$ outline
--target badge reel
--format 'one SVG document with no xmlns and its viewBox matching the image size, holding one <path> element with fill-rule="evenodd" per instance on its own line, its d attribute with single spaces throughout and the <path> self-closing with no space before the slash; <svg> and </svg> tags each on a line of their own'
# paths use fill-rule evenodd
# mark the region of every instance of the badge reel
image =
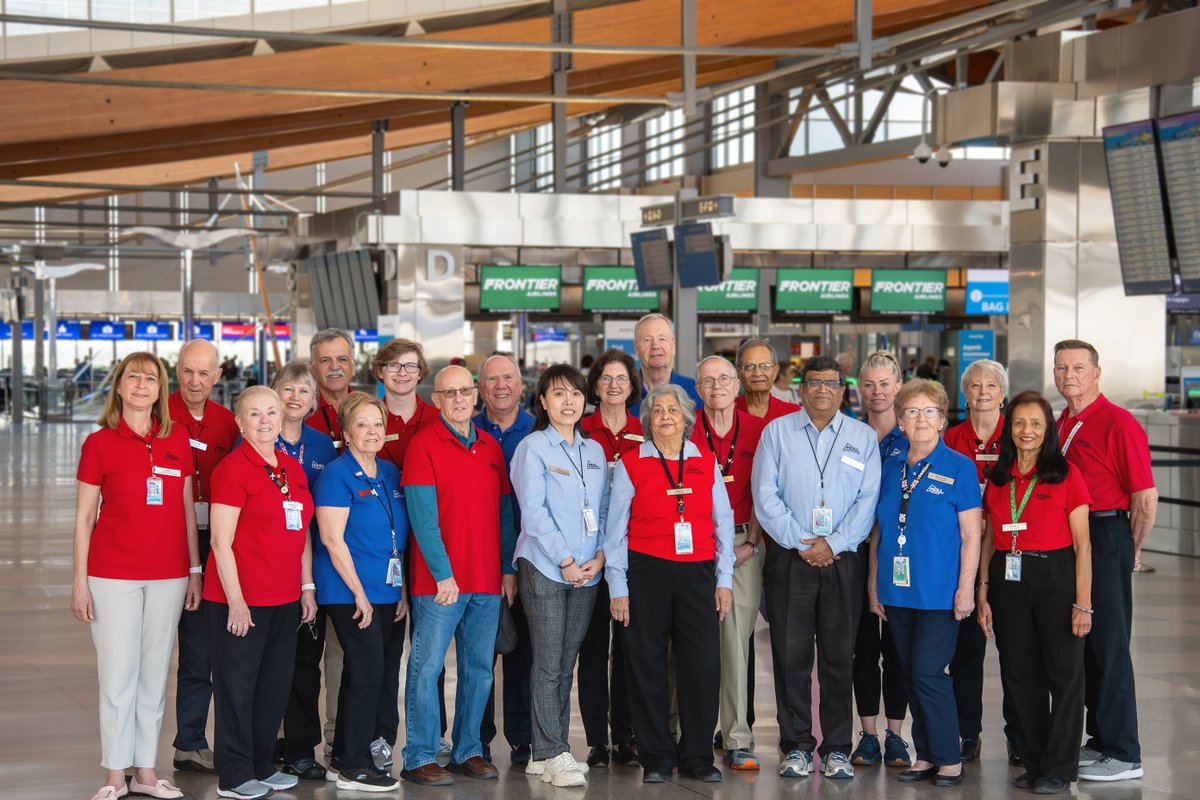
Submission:
<svg viewBox="0 0 1200 800">
<path fill-rule="evenodd" d="M 162 506 L 164 497 L 163 490 L 163 479 L 155 477 L 149 477 L 146 483 L 146 504 L 149 506 Z"/>
<path fill-rule="evenodd" d="M 1017 540 L 1020 532 L 1027 529 L 1027 523 L 1012 523 L 1001 525 L 1004 531 L 1012 533 L 1012 539 L 1011 552 L 1005 556 L 1005 580 L 1020 582 L 1022 573 L 1022 562 L 1021 553 L 1017 545 Z"/>
<path fill-rule="evenodd" d="M 399 588 L 403 586 L 403 575 L 402 560 L 398 555 L 393 554 L 388 563 L 386 580 L 388 585 L 392 587 Z"/>
<path fill-rule="evenodd" d="M 676 506 L 680 514 L 680 520 L 674 524 L 675 548 L 676 555 L 689 555 L 694 552 L 691 523 L 684 521 L 683 516 L 685 506 L 681 498 Z"/>
<path fill-rule="evenodd" d="M 597 517 L 594 510 L 589 506 L 585 505 L 582 510 L 586 536 L 595 536 L 599 530 Z"/>
<path fill-rule="evenodd" d="M 284 501 L 282 504 L 285 515 L 285 525 L 287 530 L 294 531 L 302 530 L 302 516 L 303 504 L 296 501 Z"/>
<path fill-rule="evenodd" d="M 911 578 L 909 566 L 909 557 L 902 555 L 893 556 L 892 573 L 892 581 L 894 586 L 901 587 L 907 587 L 911 586 Z M 901 553 L 906 540 L 905 534 L 901 533 L 898 538 L 897 541 Z"/>
</svg>

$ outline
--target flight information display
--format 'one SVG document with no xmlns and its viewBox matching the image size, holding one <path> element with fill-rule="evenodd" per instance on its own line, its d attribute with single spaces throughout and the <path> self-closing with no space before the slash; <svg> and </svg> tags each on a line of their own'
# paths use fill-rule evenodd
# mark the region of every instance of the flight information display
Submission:
<svg viewBox="0 0 1200 800">
<path fill-rule="evenodd" d="M 1104 128 L 1104 144 L 1124 288 L 1127 295 L 1154 294 L 1167 294 L 1174 291 L 1167 223 L 1158 163 L 1158 153 L 1153 122 L 1142 121 Z"/>
<path fill-rule="evenodd" d="M 1200 111 L 1159 119 L 1158 132 L 1176 257 L 1184 292 L 1200 292 Z"/>
</svg>

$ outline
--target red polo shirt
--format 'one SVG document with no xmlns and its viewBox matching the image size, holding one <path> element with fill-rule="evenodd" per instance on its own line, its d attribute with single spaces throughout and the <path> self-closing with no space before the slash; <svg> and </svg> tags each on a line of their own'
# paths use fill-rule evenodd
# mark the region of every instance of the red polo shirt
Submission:
<svg viewBox="0 0 1200 800">
<path fill-rule="evenodd" d="M 413 437 L 419 430 L 439 419 L 439 412 L 435 407 L 418 397 L 416 411 L 406 423 L 401 416 L 393 414 L 389 411 L 387 415 L 385 441 L 379 456 L 390 461 L 398 468 L 402 468 L 406 452 Z"/>
<path fill-rule="evenodd" d="M 758 418 L 746 411 L 735 409 L 735 423 L 723 437 L 706 429 L 704 411 L 700 411 L 692 433 L 691 439 L 702 453 L 709 452 L 713 454 L 725 480 L 725 485 L 733 512 L 734 524 L 749 524 L 752 512 L 751 476 L 753 460 L 766 420 Z M 708 439 L 711 432 L 711 447 Z"/>
<path fill-rule="evenodd" d="M 240 436 L 239 426 L 233 413 L 226 408 L 210 400 L 206 401 L 202 418 L 197 420 L 188 409 L 180 392 L 176 391 L 169 396 L 169 407 L 171 418 L 188 436 L 191 453 L 194 501 L 209 501 L 211 475 L 217 464 L 234 449 Z"/>
<path fill-rule="evenodd" d="M 247 606 L 276 606 L 297 601 L 301 592 L 301 561 L 309 525 L 314 513 L 314 504 L 303 468 L 298 461 L 285 453 L 276 451 L 279 467 L 272 472 L 289 487 L 286 497 L 268 474 L 266 462 L 248 442 L 243 442 L 232 455 L 219 463 L 212 476 L 212 503 L 231 506 L 240 509 L 232 547 L 237 567 L 239 584 Z M 228 603 L 227 596 L 219 578 L 214 554 L 210 554 L 206 572 L 209 577 L 204 583 L 203 598 L 213 602 Z M 290 499 L 303 505 L 301 530 L 287 530 L 283 502 Z"/>
<path fill-rule="evenodd" d="M 1073 542 L 1068 519 L 1070 513 L 1080 506 L 1091 504 L 1091 495 L 1080 471 L 1074 465 L 1070 465 L 1066 480 L 1056 484 L 1038 482 L 1018 521 L 1028 524 L 1026 529 L 1018 532 L 1018 549 L 1035 551 L 1054 550 L 1070 546 Z M 1012 522 L 1011 485 L 1016 483 L 1016 503 L 1019 508 L 1034 472 L 1022 475 L 1014 462 L 1010 484 L 1000 487 L 989 481 L 986 485 L 983 501 L 985 514 L 992 525 L 995 548 L 1001 551 L 1012 551 L 1012 533 L 1004 531 L 1002 526 Z"/>
<path fill-rule="evenodd" d="M 980 483 L 985 479 L 987 471 L 995 461 L 999 446 L 999 440 L 1005 419 L 1002 414 L 995 430 L 987 442 L 983 442 L 974 429 L 969 417 L 961 423 L 952 427 L 945 431 L 943 438 L 947 446 L 973 460 Z"/>
<path fill-rule="evenodd" d="M 657 452 L 651 456 L 639 457 L 635 454 L 625 458 L 623 462 L 635 491 L 628 524 L 628 550 L 671 561 L 688 562 L 714 561 L 715 557 L 714 523 L 712 517 L 712 496 L 716 465 L 715 458 L 706 445 L 700 449 L 700 456 L 685 458 L 683 484 L 692 493 L 682 496 L 685 505 L 684 520 L 691 523 L 694 553 L 686 555 L 677 554 L 675 550 L 674 525 L 681 519 L 677 508 L 678 496 L 666 494 L 678 478 L 678 459 L 666 461 L 673 477 L 669 482 Z"/>
<path fill-rule="evenodd" d="M 338 419 L 337 408 L 326 401 L 324 396 L 318 389 L 318 404 L 316 409 L 306 420 L 306 425 L 329 436 L 333 442 L 336 449 L 340 450 L 343 445 L 343 437 Z"/>
<path fill-rule="evenodd" d="M 1069 408 L 1063 410 L 1058 422 L 1060 445 L 1066 446 L 1068 437 L 1075 431 L 1065 455 L 1068 461 L 1079 468 L 1093 499 L 1092 511 L 1117 509 L 1129 510 L 1129 495 L 1154 487 L 1147 436 L 1143 428 L 1127 410 L 1117 407 L 1102 394 L 1076 417 L 1069 417 Z"/>
<path fill-rule="evenodd" d="M 504 454 L 495 438 L 476 427 L 477 439 L 469 450 L 444 423 L 439 422 L 421 428 L 413 437 L 407 450 L 401 475 L 401 486 L 435 486 L 437 494 L 438 523 L 442 540 L 459 592 L 499 594 L 501 582 L 500 498 L 511 492 Z M 415 535 L 409 543 L 411 574 L 410 592 L 413 596 L 437 594 L 436 582 L 427 565 Z"/>
<path fill-rule="evenodd" d="M 618 461 L 629 452 L 634 451 L 644 442 L 643 429 L 639 418 L 626 411 L 626 425 L 615 435 L 604 425 L 599 409 L 592 414 L 583 418 L 580 425 L 583 432 L 602 446 L 607 462 L 613 463 Z"/>
<path fill-rule="evenodd" d="M 767 413 L 765 417 L 761 418 L 764 424 L 786 415 L 800 410 L 800 406 L 780 399 L 770 394 Z M 735 399 L 735 407 L 739 410 L 749 413 L 748 406 L 745 395 L 741 394 Z"/>
<path fill-rule="evenodd" d="M 102 428 L 89 435 L 84 441 L 77 470 L 77 480 L 101 488 L 99 514 L 90 538 L 87 573 L 91 577 L 127 580 L 158 580 L 188 576 L 189 559 L 184 511 L 184 480 L 191 476 L 191 457 L 186 431 L 174 426 L 170 437 L 157 438 L 159 427 L 156 420 L 148 438 L 139 437 L 121 418 L 116 429 Z M 162 505 L 147 505 L 147 481 L 151 476 L 162 480 Z"/>
</svg>

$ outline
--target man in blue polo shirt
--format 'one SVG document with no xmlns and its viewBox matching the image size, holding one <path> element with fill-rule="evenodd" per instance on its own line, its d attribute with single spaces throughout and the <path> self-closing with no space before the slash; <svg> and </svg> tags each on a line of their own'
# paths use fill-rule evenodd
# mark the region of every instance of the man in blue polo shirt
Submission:
<svg viewBox="0 0 1200 800">
<path fill-rule="evenodd" d="M 676 351 L 676 343 L 673 325 L 667 317 L 658 313 L 651 313 L 642 317 L 636 324 L 634 334 L 635 353 L 639 362 L 642 387 L 642 400 L 646 397 L 649 390 L 656 386 L 669 383 L 681 386 L 699 409 L 704 405 L 697 392 L 694 379 L 674 371 Z M 641 400 L 629 410 L 636 416 L 640 414 Z"/>
</svg>

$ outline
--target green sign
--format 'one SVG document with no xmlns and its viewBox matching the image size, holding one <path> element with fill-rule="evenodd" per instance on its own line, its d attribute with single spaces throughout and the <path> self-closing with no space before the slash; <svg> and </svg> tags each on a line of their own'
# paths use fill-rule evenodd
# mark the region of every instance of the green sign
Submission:
<svg viewBox="0 0 1200 800">
<path fill-rule="evenodd" d="M 854 271 L 850 269 L 778 269 L 777 276 L 775 311 L 790 313 L 839 313 L 852 311 L 853 303 L 853 281 Z"/>
<path fill-rule="evenodd" d="M 732 269 L 731 278 L 717 285 L 697 288 L 697 312 L 752 312 L 758 309 L 758 270 L 751 268 Z"/>
<path fill-rule="evenodd" d="M 926 314 L 944 313 L 946 293 L 946 270 L 917 270 L 877 269 L 872 271 L 871 313 Z"/>
<path fill-rule="evenodd" d="M 659 311 L 659 291 L 639 291 L 635 267 L 585 267 L 582 297 L 582 309 L 586 312 L 600 312 L 621 311 L 648 312 Z"/>
<path fill-rule="evenodd" d="M 480 272 L 480 310 L 499 312 L 555 311 L 560 308 L 561 268 L 557 266 L 505 266 L 483 265 Z"/>
</svg>

